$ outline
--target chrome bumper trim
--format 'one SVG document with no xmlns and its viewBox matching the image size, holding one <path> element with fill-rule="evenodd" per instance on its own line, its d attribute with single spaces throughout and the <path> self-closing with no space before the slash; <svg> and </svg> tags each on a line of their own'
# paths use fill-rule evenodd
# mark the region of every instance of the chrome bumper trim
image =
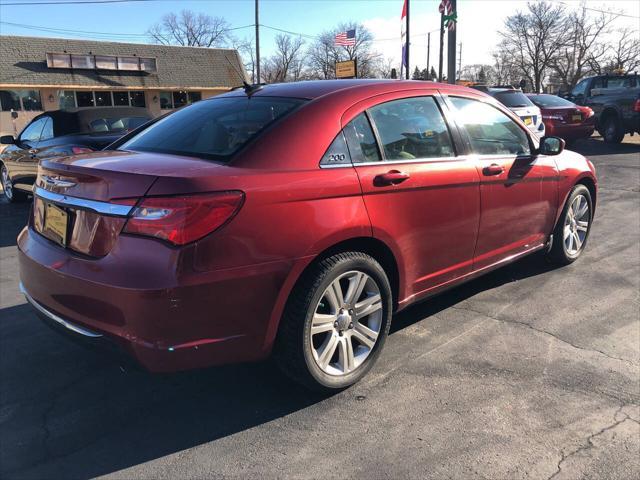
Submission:
<svg viewBox="0 0 640 480">
<path fill-rule="evenodd" d="M 31 297 L 24 287 L 21 281 L 19 287 L 20 290 L 31 305 L 48 318 L 68 329 L 74 332 L 88 337 L 97 338 L 102 337 L 102 335 L 71 323 L 51 312 L 46 309 Z"/>
<path fill-rule="evenodd" d="M 91 210 L 106 215 L 127 217 L 134 207 L 127 205 L 122 205 L 105 202 L 86 199 L 51 192 L 40 187 L 35 186 L 33 191 L 36 196 L 53 203 Z"/>
</svg>

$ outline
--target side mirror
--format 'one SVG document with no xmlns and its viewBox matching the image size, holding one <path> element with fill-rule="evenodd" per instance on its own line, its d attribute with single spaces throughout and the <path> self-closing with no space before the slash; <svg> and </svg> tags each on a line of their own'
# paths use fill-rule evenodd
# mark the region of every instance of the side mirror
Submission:
<svg viewBox="0 0 640 480">
<path fill-rule="evenodd" d="M 560 154 L 564 150 L 566 142 L 562 139 L 558 137 L 548 136 L 544 136 L 540 142 L 539 153 L 543 155 L 556 155 Z"/>
<path fill-rule="evenodd" d="M 7 144 L 7 145 L 11 144 L 15 144 L 15 140 L 13 136 L 9 135 L 4 135 L 0 137 L 0 144 Z"/>
</svg>

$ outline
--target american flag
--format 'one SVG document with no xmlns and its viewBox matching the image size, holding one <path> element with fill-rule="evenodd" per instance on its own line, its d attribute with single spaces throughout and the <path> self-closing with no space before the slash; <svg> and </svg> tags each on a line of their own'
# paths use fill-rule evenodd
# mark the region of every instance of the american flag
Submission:
<svg viewBox="0 0 640 480">
<path fill-rule="evenodd" d="M 335 37 L 334 46 L 355 46 L 356 42 L 355 34 L 357 30 L 353 29 L 344 32 L 338 33 Z"/>
</svg>

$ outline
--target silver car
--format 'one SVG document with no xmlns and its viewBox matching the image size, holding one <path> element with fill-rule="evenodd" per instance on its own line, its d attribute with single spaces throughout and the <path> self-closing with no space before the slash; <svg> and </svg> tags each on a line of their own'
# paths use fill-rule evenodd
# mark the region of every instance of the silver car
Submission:
<svg viewBox="0 0 640 480">
<path fill-rule="evenodd" d="M 524 124 L 528 127 L 530 131 L 542 138 L 545 134 L 545 126 L 542 120 L 541 110 L 520 90 L 512 88 L 488 88 L 485 92 L 495 98 L 520 117 Z"/>
</svg>

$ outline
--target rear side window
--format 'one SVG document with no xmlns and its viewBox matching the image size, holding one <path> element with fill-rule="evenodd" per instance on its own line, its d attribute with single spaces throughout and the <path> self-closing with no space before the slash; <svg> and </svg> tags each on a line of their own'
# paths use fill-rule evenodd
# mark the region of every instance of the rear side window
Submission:
<svg viewBox="0 0 640 480">
<path fill-rule="evenodd" d="M 174 112 L 146 128 L 119 147 L 124 150 L 145 151 L 189 156 L 227 162 L 243 146 L 269 125 L 288 114 L 306 101 L 301 99 L 280 97 L 254 97 L 238 96 L 221 98 L 199 102 Z"/>
<path fill-rule="evenodd" d="M 322 166 L 343 165 L 347 165 L 351 164 L 351 160 L 343 132 L 341 131 L 336 137 L 324 155 L 320 163 Z"/>
<path fill-rule="evenodd" d="M 351 157 L 353 163 L 380 162 L 381 158 L 373 131 L 369 122 L 365 114 L 361 113 L 348 124 L 343 130 Z"/>
<path fill-rule="evenodd" d="M 88 126 L 88 131 L 94 133 L 117 132 L 132 130 L 142 125 L 149 120 L 145 117 L 107 117 L 105 118 L 98 118 L 91 121 Z"/>
<path fill-rule="evenodd" d="M 466 98 L 456 97 L 449 97 L 456 110 L 456 118 L 459 124 L 464 125 L 469 137 L 473 152 L 482 155 L 527 155 L 531 153 L 528 135 L 512 119 L 496 108 L 486 103 Z"/>
<path fill-rule="evenodd" d="M 452 142 L 445 122 L 435 100 L 431 97 L 416 97 L 387 102 L 371 108 L 370 113 L 378 132 L 386 160 L 404 160 L 421 159 L 453 156 Z"/>
<path fill-rule="evenodd" d="M 504 91 L 506 92 L 495 93 L 493 96 L 504 105 L 510 108 L 529 107 L 534 105 L 528 97 L 521 92 L 517 91 Z"/>
</svg>

